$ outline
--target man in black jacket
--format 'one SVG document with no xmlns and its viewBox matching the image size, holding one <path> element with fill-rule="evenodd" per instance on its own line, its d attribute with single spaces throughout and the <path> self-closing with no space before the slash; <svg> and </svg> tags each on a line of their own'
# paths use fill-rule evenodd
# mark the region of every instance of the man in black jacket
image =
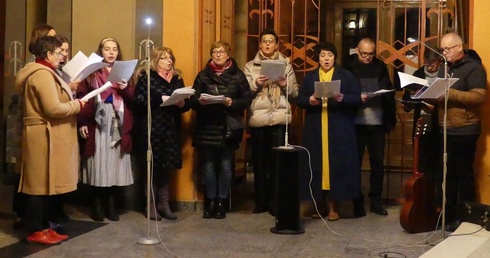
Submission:
<svg viewBox="0 0 490 258">
<path fill-rule="evenodd" d="M 356 133 L 358 144 L 359 157 L 361 166 L 365 148 L 367 147 L 369 154 L 370 166 L 371 170 L 370 177 L 370 189 L 369 196 L 371 200 L 370 211 L 380 215 L 386 215 L 388 214 L 381 201 L 384 173 L 384 156 L 385 134 L 393 130 L 396 123 L 396 106 L 394 96 L 394 92 L 390 92 L 382 94 L 371 94 L 382 89 L 392 89 L 392 83 L 390 79 L 386 65 L 381 61 L 375 57 L 376 53 L 376 47 L 374 41 L 369 38 L 362 38 L 358 44 L 356 50 L 357 54 L 352 54 L 347 60 L 345 68 L 353 72 L 360 81 L 361 87 L 361 99 L 362 103 L 354 120 L 356 127 Z M 360 217 L 365 215 L 363 203 L 363 196 L 359 199 L 354 201 L 355 216 Z"/>
<path fill-rule="evenodd" d="M 447 33 L 442 38 L 440 44 L 442 54 L 446 57 L 448 64 L 448 77 L 459 78 L 448 90 L 447 107 L 447 129 L 446 150 L 447 154 L 446 195 L 446 231 L 455 231 L 462 221 L 456 215 L 456 206 L 458 199 L 462 202 L 475 200 L 475 183 L 473 166 L 477 141 L 481 132 L 480 117 L 481 119 L 480 108 L 485 100 L 487 77 L 480 58 L 474 50 L 464 50 L 462 38 L 457 33 Z M 444 125 L 444 93 L 438 100 L 439 123 L 442 129 Z M 444 77 L 444 69 L 439 68 L 439 77 Z M 439 183 L 442 183 L 442 169 L 439 175 Z M 441 142 L 444 135 L 441 134 Z"/>
</svg>

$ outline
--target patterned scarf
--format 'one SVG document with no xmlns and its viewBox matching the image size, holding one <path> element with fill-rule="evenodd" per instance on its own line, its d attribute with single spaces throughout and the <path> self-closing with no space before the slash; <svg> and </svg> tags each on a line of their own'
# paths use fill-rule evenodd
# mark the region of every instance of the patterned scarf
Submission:
<svg viewBox="0 0 490 258">
<path fill-rule="evenodd" d="M 271 105 L 273 109 L 277 109 L 279 105 L 281 96 L 281 88 L 277 85 L 271 81 L 266 81 L 263 86 L 263 90 L 258 94 L 260 98 L 265 99 L 263 98 L 268 98 L 271 103 Z M 278 60 L 279 56 L 279 54 L 276 50 L 273 55 L 270 57 L 265 56 L 261 50 L 260 49 L 258 53 L 261 60 Z"/>
</svg>

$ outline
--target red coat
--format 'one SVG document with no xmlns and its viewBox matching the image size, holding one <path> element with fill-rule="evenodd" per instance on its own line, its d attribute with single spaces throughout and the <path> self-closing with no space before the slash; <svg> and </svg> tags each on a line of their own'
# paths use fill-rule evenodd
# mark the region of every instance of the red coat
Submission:
<svg viewBox="0 0 490 258">
<path fill-rule="evenodd" d="M 88 126 L 88 133 L 89 137 L 87 139 L 83 139 L 81 143 L 82 148 L 81 153 L 82 156 L 89 157 L 94 155 L 96 147 L 95 142 L 95 130 L 96 126 L 95 115 L 96 108 L 95 103 L 95 98 L 91 98 L 78 115 L 78 128 L 84 126 Z M 132 141 L 131 132 L 133 124 L 133 117 L 130 108 L 127 106 L 132 104 L 134 100 L 134 86 L 130 83 L 124 90 L 120 90 L 116 87 L 108 90 L 116 90 L 123 99 L 124 103 L 124 115 L 121 136 L 121 153 L 130 153 L 132 149 Z M 92 84 L 91 86 L 89 78 L 96 76 L 104 78 L 108 77 L 109 73 L 106 68 L 102 68 L 93 75 L 81 82 L 77 90 L 77 98 L 81 98 L 96 88 Z"/>
</svg>

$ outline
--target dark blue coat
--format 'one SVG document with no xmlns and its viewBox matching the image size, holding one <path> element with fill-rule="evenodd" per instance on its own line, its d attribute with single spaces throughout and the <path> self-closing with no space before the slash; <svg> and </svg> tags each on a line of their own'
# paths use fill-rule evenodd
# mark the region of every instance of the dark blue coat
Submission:
<svg viewBox="0 0 490 258">
<path fill-rule="evenodd" d="M 316 198 L 320 198 L 321 194 L 322 162 L 322 137 L 328 133 L 329 145 L 330 177 L 330 198 L 335 201 L 355 199 L 359 197 L 360 193 L 360 168 L 357 148 L 355 128 L 353 121 L 357 109 L 361 102 L 360 95 L 360 86 L 358 81 L 351 72 L 335 64 L 332 80 L 341 80 L 341 92 L 344 96 L 342 101 L 338 102 L 332 99 L 328 98 L 328 132 L 322 131 L 321 120 L 321 105 L 314 106 L 310 105 L 309 100 L 310 96 L 314 93 L 314 82 L 319 80 L 319 72 L 318 68 L 313 71 L 306 74 L 299 92 L 298 102 L 298 106 L 305 109 L 305 122 L 303 132 L 303 146 L 308 149 L 311 155 L 311 164 L 313 177 L 311 185 L 314 194 Z M 309 191 L 308 183 L 310 179 L 310 174 L 306 152 L 303 152 L 301 156 L 300 168 L 300 181 L 303 198 L 311 198 Z"/>
</svg>

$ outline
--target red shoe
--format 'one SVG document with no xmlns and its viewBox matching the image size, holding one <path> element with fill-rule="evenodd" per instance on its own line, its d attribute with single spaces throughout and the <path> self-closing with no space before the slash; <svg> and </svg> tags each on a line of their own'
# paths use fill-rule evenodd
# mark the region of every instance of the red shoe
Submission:
<svg viewBox="0 0 490 258">
<path fill-rule="evenodd" d="M 35 244 L 52 245 L 60 244 L 62 240 L 52 237 L 48 232 L 48 230 L 41 230 L 43 231 L 38 231 L 31 234 L 27 237 L 27 242 L 31 244 Z"/>
<path fill-rule="evenodd" d="M 57 233 L 56 231 L 50 228 L 48 229 L 47 230 L 48 234 L 53 238 L 58 239 L 62 241 L 66 240 L 70 237 L 67 235 L 65 235 Z"/>
</svg>

